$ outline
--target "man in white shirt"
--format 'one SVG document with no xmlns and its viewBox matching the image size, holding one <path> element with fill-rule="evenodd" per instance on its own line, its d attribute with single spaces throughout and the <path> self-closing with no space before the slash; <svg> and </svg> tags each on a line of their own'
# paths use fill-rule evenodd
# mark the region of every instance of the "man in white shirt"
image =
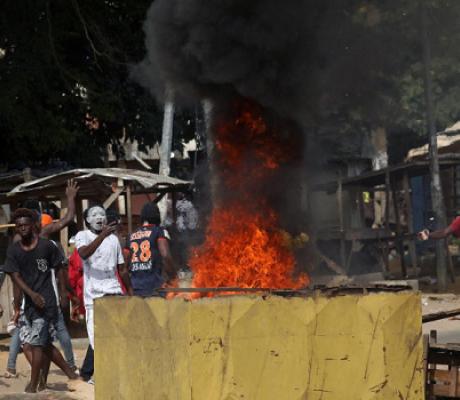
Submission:
<svg viewBox="0 0 460 400">
<path fill-rule="evenodd" d="M 94 336 L 93 303 L 94 299 L 107 295 L 123 295 L 122 288 L 117 276 L 117 272 L 125 287 L 128 295 L 133 294 L 127 267 L 125 264 L 119 240 L 117 236 L 113 234 L 116 229 L 116 224 L 112 224 L 106 225 L 106 214 L 104 209 L 100 206 L 93 206 L 85 211 L 84 216 L 85 222 L 90 229 L 78 232 L 75 238 L 75 243 L 79 254 L 83 261 L 84 289 L 84 300 L 86 311 L 86 319 L 88 335 L 91 347 L 94 349 Z"/>
</svg>

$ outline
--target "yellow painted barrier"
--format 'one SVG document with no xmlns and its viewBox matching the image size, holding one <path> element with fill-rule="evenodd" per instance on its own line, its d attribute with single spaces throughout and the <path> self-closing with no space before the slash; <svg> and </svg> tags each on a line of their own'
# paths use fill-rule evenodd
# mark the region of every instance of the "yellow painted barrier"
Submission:
<svg viewBox="0 0 460 400">
<path fill-rule="evenodd" d="M 95 307 L 95 388 L 97 400 L 121 399 L 176 400 L 397 400 L 422 400 L 424 396 L 422 372 L 422 344 L 420 295 L 410 292 L 329 297 L 293 298 L 250 296 L 233 296 L 198 300 L 194 301 L 111 297 L 97 300 Z"/>
</svg>

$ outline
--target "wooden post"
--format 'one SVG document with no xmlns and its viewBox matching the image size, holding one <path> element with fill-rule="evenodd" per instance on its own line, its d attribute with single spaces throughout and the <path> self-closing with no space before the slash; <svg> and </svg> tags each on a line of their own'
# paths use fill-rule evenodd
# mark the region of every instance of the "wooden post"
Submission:
<svg viewBox="0 0 460 400">
<path fill-rule="evenodd" d="M 418 264 L 417 257 L 414 233 L 413 216 L 412 210 L 411 193 L 409 178 L 407 170 L 405 171 L 403 177 L 403 185 L 404 195 L 406 206 L 406 217 L 408 228 L 408 233 L 410 237 L 409 242 L 409 252 L 414 273 L 414 276 L 418 276 L 418 272 L 417 265 Z"/>
<path fill-rule="evenodd" d="M 341 172 L 338 179 L 337 196 L 337 200 L 339 216 L 340 241 L 340 251 L 341 265 L 344 266 L 346 265 L 346 253 L 345 244 L 346 246 L 345 239 L 344 219 L 343 210 L 343 194 L 342 179 Z"/>
<path fill-rule="evenodd" d="M 78 197 L 75 198 L 76 222 L 78 231 L 80 231 L 84 229 L 83 212 L 82 199 Z"/>
<path fill-rule="evenodd" d="M 389 219 L 389 215 L 390 185 L 390 176 L 388 166 L 385 171 L 385 229 L 389 232 L 390 230 Z M 389 255 L 390 251 L 388 239 L 383 246 L 383 251 L 384 263 L 386 267 L 387 272 L 389 272 Z"/>
<path fill-rule="evenodd" d="M 64 251 L 65 256 L 68 257 L 69 253 L 68 238 L 68 228 L 67 226 L 60 230 L 60 242 L 62 247 Z M 60 218 L 62 219 L 67 212 L 67 199 L 66 197 L 62 197 L 60 201 L 61 201 Z"/>
<path fill-rule="evenodd" d="M 130 235 L 133 231 L 133 227 L 132 210 L 132 190 L 131 183 L 129 183 L 128 182 L 126 191 L 127 197 L 127 212 L 128 228 L 128 232 Z"/>
<path fill-rule="evenodd" d="M 386 196 L 385 203 L 385 227 L 388 232 L 390 229 L 389 221 L 390 205 L 390 194 L 391 186 L 389 169 L 387 168 L 386 167 L 385 176 L 385 198 Z"/>
<path fill-rule="evenodd" d="M 400 216 L 397 196 L 396 183 L 393 183 L 391 187 L 393 205 L 394 209 L 396 224 L 396 242 L 399 255 L 400 253 L 401 263 L 401 267 L 402 277 L 405 278 L 407 277 L 407 269 L 405 264 L 404 251 L 404 245 L 402 235 L 402 230 L 400 220 Z"/>
</svg>

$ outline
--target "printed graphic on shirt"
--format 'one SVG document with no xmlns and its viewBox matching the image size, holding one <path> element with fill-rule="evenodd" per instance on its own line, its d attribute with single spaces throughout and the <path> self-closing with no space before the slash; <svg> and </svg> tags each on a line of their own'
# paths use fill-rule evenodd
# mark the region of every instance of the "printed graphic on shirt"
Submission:
<svg viewBox="0 0 460 400">
<path fill-rule="evenodd" d="M 48 268 L 48 264 L 46 259 L 37 259 L 36 262 L 37 262 L 37 266 L 38 270 L 42 272 L 46 272 Z"/>
<path fill-rule="evenodd" d="M 152 262 L 151 257 L 152 255 L 150 241 L 151 240 L 147 239 L 139 242 L 133 240 L 130 244 L 132 256 L 131 254 L 131 271 L 146 270 L 150 270 L 152 267 Z M 148 231 L 150 237 L 150 231 Z"/>
<path fill-rule="evenodd" d="M 131 282 L 135 295 L 144 296 L 152 296 L 155 288 L 161 287 L 163 283 L 161 265 L 161 259 L 157 241 L 166 240 L 163 228 L 153 225 L 148 225 L 140 228 L 135 232 L 131 234 L 129 246 L 131 255 L 130 262 Z"/>
</svg>

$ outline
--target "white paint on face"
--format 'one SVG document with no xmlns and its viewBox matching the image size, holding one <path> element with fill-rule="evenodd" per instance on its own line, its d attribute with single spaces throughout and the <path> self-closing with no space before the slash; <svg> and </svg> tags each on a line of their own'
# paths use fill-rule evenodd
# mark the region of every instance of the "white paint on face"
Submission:
<svg viewBox="0 0 460 400">
<path fill-rule="evenodd" d="M 89 209 L 87 217 L 87 221 L 89 224 L 91 229 L 97 232 L 101 231 L 103 227 L 106 223 L 106 213 L 105 211 L 102 207 L 96 206 Z"/>
</svg>

